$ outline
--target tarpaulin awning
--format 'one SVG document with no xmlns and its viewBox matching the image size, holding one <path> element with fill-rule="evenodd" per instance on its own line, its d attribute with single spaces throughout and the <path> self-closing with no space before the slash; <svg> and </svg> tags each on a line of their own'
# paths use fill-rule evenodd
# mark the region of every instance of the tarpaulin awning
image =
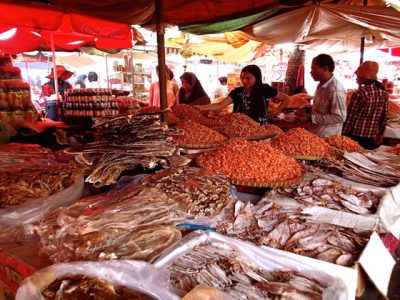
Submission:
<svg viewBox="0 0 400 300">
<path fill-rule="evenodd" d="M 73 13 L 66 14 L 59 8 L 54 7 L 37 3 L 32 3 L 30 8 L 20 5 L 7 2 L 0 2 L 0 50 L 11 53 L 17 53 L 35 50 L 51 50 L 50 35 L 52 33 L 54 37 L 54 41 L 56 50 L 70 51 L 78 48 L 82 46 L 92 46 L 102 50 L 111 49 L 119 49 L 132 47 L 132 30 L 130 25 L 103 20 Z M 135 35 L 140 35 L 135 31 Z"/>
</svg>

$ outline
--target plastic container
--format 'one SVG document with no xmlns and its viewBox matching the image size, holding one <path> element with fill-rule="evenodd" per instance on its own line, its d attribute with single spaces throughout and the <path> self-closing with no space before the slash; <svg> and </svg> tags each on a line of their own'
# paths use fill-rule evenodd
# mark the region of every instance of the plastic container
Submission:
<svg viewBox="0 0 400 300">
<path fill-rule="evenodd" d="M 45 104 L 45 110 L 47 117 L 53 120 L 54 121 L 58 121 L 59 118 L 58 113 L 58 109 L 56 100 L 47 100 Z"/>
</svg>

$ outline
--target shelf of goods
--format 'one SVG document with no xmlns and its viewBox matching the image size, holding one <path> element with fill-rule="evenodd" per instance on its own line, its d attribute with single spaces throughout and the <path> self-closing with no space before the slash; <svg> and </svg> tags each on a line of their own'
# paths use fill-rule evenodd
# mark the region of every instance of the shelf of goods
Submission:
<svg viewBox="0 0 400 300">
<path fill-rule="evenodd" d="M 110 90 L 106 89 L 76 89 L 68 91 L 65 95 L 65 99 L 63 102 L 62 107 L 64 115 L 69 116 L 87 116 L 94 117 L 115 116 L 119 114 L 118 102 L 117 98 L 114 98 Z"/>
</svg>

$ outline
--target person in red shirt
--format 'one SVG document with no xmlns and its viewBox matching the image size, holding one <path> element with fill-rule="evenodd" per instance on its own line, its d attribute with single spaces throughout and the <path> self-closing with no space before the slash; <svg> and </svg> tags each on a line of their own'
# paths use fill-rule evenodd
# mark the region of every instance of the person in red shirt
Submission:
<svg viewBox="0 0 400 300">
<path fill-rule="evenodd" d="M 358 90 L 353 94 L 349 105 L 347 118 L 344 124 L 343 131 L 343 135 L 348 136 L 359 143 L 363 147 L 367 149 L 373 149 L 379 146 L 382 142 L 383 133 L 385 129 L 388 110 L 388 94 L 381 82 L 377 81 L 377 76 L 379 69 L 378 63 L 371 61 L 364 61 L 355 72 L 359 86 Z"/>
<path fill-rule="evenodd" d="M 65 90 L 72 89 L 72 85 L 65 80 L 67 80 L 72 76 L 73 72 L 68 71 L 65 67 L 61 65 L 57 65 L 56 68 L 57 75 L 58 81 L 58 89 L 59 93 L 63 96 Z M 44 96 L 48 97 L 55 93 L 55 83 L 53 69 L 52 67 L 51 72 L 48 76 L 45 76 L 51 80 L 42 86 L 42 90 L 41 97 Z"/>
</svg>

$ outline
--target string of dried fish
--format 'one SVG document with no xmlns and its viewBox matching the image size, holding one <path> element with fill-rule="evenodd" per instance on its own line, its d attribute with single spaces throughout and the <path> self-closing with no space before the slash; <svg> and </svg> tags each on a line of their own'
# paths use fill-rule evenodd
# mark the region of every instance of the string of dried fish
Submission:
<svg viewBox="0 0 400 300">
<path fill-rule="evenodd" d="M 199 284 L 204 284 L 219 289 L 237 299 L 321 299 L 325 286 L 319 282 L 293 271 L 280 270 L 272 271 L 267 271 L 263 270 L 247 259 L 237 249 L 232 246 L 224 244 L 212 243 L 214 244 L 200 244 L 173 262 L 169 269 L 171 273 L 171 282 L 173 286 L 184 294 Z"/>
</svg>

